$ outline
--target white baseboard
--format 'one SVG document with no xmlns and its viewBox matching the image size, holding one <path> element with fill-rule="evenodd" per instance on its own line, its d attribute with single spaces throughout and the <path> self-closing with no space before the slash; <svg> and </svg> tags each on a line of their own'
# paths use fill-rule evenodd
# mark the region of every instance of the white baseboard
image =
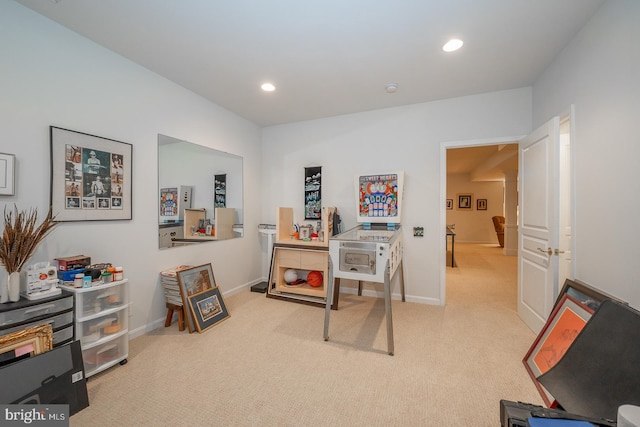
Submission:
<svg viewBox="0 0 640 427">
<path fill-rule="evenodd" d="M 158 328 L 164 327 L 166 317 L 162 317 L 135 329 L 129 331 L 129 339 L 133 339 L 148 333 Z M 441 301 L 437 299 L 424 297 L 420 297 L 408 295 L 405 294 L 405 301 L 429 305 L 441 305 Z M 266 279 L 261 278 L 245 284 L 235 287 L 223 293 L 223 296 L 230 296 L 242 291 L 260 282 L 266 281 Z M 363 289 L 363 296 L 382 298 L 384 298 L 384 294 L 381 292 L 376 292 L 375 290 Z M 342 288 L 341 286 L 340 293 L 357 295 L 357 288 L 349 287 Z M 392 300 L 401 300 L 401 297 L 400 293 L 392 293 Z"/>
<path fill-rule="evenodd" d="M 133 339 L 148 333 L 158 328 L 164 327 L 166 317 L 162 317 L 144 325 L 137 328 L 129 331 L 129 340 Z M 223 296 L 230 296 L 263 281 L 266 281 L 266 279 L 258 279 L 253 281 L 236 287 L 223 293 Z M 177 317 L 177 314 L 173 315 Z"/>
</svg>

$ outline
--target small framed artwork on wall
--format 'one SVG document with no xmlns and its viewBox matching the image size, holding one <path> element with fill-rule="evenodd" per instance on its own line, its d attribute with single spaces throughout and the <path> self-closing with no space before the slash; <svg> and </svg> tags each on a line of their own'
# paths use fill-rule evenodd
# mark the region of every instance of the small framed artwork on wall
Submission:
<svg viewBox="0 0 640 427">
<path fill-rule="evenodd" d="M 461 210 L 472 210 L 473 208 L 472 201 L 473 203 L 473 195 L 469 193 L 466 193 L 462 194 L 458 194 L 458 209 Z"/>
<path fill-rule="evenodd" d="M 453 210 L 453 199 L 446 199 L 446 209 L 449 210 Z"/>
<path fill-rule="evenodd" d="M 479 210 L 487 210 L 487 199 L 477 199 L 477 205 L 476 209 Z"/>
<path fill-rule="evenodd" d="M 14 180 L 15 155 L 0 153 L 0 195 L 15 195 Z"/>
</svg>

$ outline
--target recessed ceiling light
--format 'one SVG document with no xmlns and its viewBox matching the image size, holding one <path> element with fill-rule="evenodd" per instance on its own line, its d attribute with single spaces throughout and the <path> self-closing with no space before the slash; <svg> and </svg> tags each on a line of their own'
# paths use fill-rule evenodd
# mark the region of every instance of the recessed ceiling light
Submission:
<svg viewBox="0 0 640 427">
<path fill-rule="evenodd" d="M 270 92 L 275 91 L 276 87 L 271 83 L 264 83 L 260 86 L 263 91 Z"/>
<path fill-rule="evenodd" d="M 442 47 L 443 51 L 448 52 L 452 52 L 457 50 L 461 48 L 463 44 L 463 41 L 458 39 L 451 39 Z"/>
<path fill-rule="evenodd" d="M 387 93 L 394 93 L 397 91 L 398 85 L 395 83 L 390 83 L 386 85 L 386 89 L 385 87 Z"/>
</svg>

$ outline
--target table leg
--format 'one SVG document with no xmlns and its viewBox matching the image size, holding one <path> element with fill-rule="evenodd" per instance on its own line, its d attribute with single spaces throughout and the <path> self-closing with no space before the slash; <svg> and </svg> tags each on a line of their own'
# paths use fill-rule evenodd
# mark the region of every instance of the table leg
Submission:
<svg viewBox="0 0 640 427">
<path fill-rule="evenodd" d="M 401 263 L 400 268 L 400 278 L 401 296 L 402 302 L 406 302 L 405 296 L 405 294 L 404 277 L 405 279 L 404 263 L 402 259 L 400 262 Z"/>
<path fill-rule="evenodd" d="M 328 342 L 329 336 L 329 322 L 332 302 L 333 298 L 334 288 L 334 281 L 332 271 L 331 259 L 329 256 L 329 266 L 328 273 L 329 271 L 328 286 L 326 300 L 325 310 L 324 333 L 324 340 Z"/>
<path fill-rule="evenodd" d="M 452 235 L 452 247 L 451 262 L 452 268 L 455 268 L 455 259 L 454 254 L 455 250 L 454 246 L 455 242 L 455 235 Z"/>
<path fill-rule="evenodd" d="M 388 261 L 385 270 L 384 284 L 385 296 L 385 309 L 387 328 L 387 334 L 388 354 L 393 356 L 394 352 L 394 347 L 393 326 L 392 322 L 391 299 L 391 291 L 390 268 Z"/>
</svg>

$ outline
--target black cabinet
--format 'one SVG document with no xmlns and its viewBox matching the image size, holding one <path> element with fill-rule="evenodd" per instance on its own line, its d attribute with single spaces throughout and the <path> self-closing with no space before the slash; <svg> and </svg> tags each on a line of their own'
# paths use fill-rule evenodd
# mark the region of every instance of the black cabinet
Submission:
<svg viewBox="0 0 640 427">
<path fill-rule="evenodd" d="M 0 337 L 14 332 L 34 326 L 50 323 L 53 329 L 53 346 L 55 347 L 66 344 L 74 340 L 74 299 L 72 293 L 63 290 L 61 294 L 37 300 L 30 300 L 23 298 L 16 302 L 0 304 Z"/>
</svg>

